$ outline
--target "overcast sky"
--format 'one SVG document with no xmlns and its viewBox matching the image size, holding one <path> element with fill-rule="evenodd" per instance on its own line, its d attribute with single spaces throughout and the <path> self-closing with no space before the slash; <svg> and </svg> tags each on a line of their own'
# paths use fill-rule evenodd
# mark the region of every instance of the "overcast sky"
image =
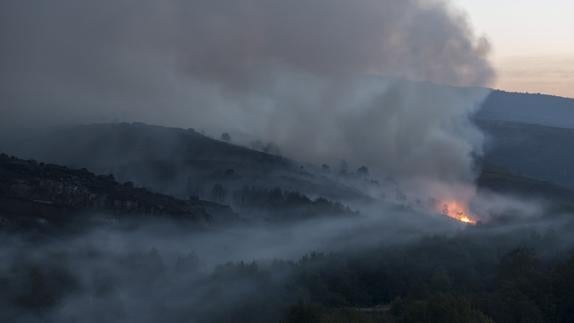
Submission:
<svg viewBox="0 0 574 323">
<path fill-rule="evenodd" d="M 471 22 L 479 33 L 487 35 L 493 46 L 493 61 L 497 68 L 499 77 L 495 87 L 516 91 L 539 92 L 574 97 L 574 0 L 453 0 L 457 5 L 467 11 Z"/>
</svg>

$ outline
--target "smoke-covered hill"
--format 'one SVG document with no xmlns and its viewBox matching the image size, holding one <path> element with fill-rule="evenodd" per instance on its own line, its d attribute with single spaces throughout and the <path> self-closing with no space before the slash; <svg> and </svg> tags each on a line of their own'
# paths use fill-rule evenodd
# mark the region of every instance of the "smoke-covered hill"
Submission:
<svg viewBox="0 0 574 323">
<path fill-rule="evenodd" d="M 336 180 L 333 173 L 324 169 L 310 169 L 311 165 L 306 165 L 278 156 L 207 137 L 191 129 L 168 128 L 135 123 L 123 124 L 101 124 L 60 128 L 48 131 L 27 133 L 19 140 L 5 141 L 3 146 L 6 151 L 16 155 L 78 168 L 87 168 L 99 174 L 112 174 L 121 181 L 130 181 L 153 190 L 183 198 L 195 197 L 212 199 L 215 186 L 220 185 L 230 192 L 250 187 L 269 189 L 279 188 L 283 190 L 300 192 L 313 197 L 320 196 L 337 200 L 348 200 L 367 199 L 366 195 L 348 185 Z"/>
<path fill-rule="evenodd" d="M 291 192 L 299 192 L 310 197 L 324 197 L 334 200 L 365 200 L 370 189 L 376 189 L 377 183 L 367 178 L 348 176 L 342 181 L 340 175 L 342 168 L 338 165 L 322 168 L 248 148 L 229 142 L 217 140 L 190 129 L 167 128 L 142 124 L 99 124 L 59 128 L 48 131 L 25 131 L 18 136 L 4 136 L 0 143 L 2 150 L 18 156 L 80 168 L 87 168 L 98 174 L 113 174 L 119 181 L 130 181 L 153 190 L 185 199 L 192 197 L 214 200 L 214 188 L 219 185 L 225 188 L 227 194 L 222 203 L 232 204 L 233 192 L 243 191 L 248 187 L 269 190 L 277 188 Z M 475 116 L 475 120 L 487 138 L 482 166 L 488 172 L 494 168 L 499 172 L 502 168 L 508 179 L 516 176 L 574 189 L 574 154 L 570 154 L 569 144 L 574 141 L 574 132 L 564 127 L 570 127 L 570 115 L 574 113 L 574 100 L 543 95 L 512 93 L 493 91 Z M 502 184 L 498 178 L 497 183 L 508 189 L 516 186 L 515 180 Z M 525 192 L 519 187 L 515 187 L 517 192 Z"/>
</svg>

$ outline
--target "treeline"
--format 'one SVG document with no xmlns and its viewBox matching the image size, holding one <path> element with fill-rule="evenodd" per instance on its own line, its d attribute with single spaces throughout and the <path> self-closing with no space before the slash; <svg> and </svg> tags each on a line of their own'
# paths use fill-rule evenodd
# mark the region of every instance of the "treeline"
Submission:
<svg viewBox="0 0 574 323">
<path fill-rule="evenodd" d="M 282 190 L 281 188 L 244 187 L 240 189 L 229 191 L 221 184 L 216 184 L 211 191 L 211 200 L 225 204 L 229 204 L 240 211 L 247 212 L 260 212 L 275 220 L 299 218 L 309 218 L 319 216 L 336 216 L 353 215 L 356 213 L 348 207 L 338 202 L 331 201 L 325 198 L 320 197 L 313 199 L 299 192 Z"/>
<path fill-rule="evenodd" d="M 303 268 L 299 269 L 301 282 L 308 289 L 309 299 L 291 307 L 284 322 L 384 322 L 413 323 L 418 322 L 439 323 L 540 322 L 574 322 L 574 256 L 564 261 L 544 262 L 532 249 L 518 248 L 507 253 L 496 263 L 478 262 L 473 265 L 461 263 L 462 258 L 455 255 L 452 263 L 436 263 L 430 266 L 429 259 L 424 260 L 419 257 L 404 259 L 402 264 L 370 264 L 342 261 L 334 257 L 326 257 L 325 262 L 319 266 L 325 271 L 311 279 Z M 338 268 L 335 270 L 325 270 L 327 268 Z"/>
<path fill-rule="evenodd" d="M 500 239 L 485 235 L 475 236 L 463 235 L 452 238 L 431 237 L 402 247 L 381 247 L 350 254 L 310 254 L 297 261 L 278 260 L 267 263 L 240 262 L 222 265 L 207 271 L 193 254 L 183 254 L 173 258 L 173 251 L 163 253 L 157 251 L 114 253 L 77 246 L 68 250 L 52 250 L 39 254 L 23 253 L 13 258 L 3 257 L 6 261 L 0 267 L 0 293 L 0 321 L 15 322 L 24 314 L 41 319 L 45 322 L 63 322 L 60 310 L 64 308 L 73 311 L 65 316 L 85 322 L 158 322 L 210 322 L 358 323 L 367 322 L 418 323 L 571 322 L 574 315 L 574 257 L 564 253 L 556 254 L 549 252 L 562 242 L 553 242 L 551 234 L 543 236 L 522 236 L 527 243 Z M 71 306 L 80 303 L 81 307 Z"/>
<path fill-rule="evenodd" d="M 433 249 L 422 245 L 404 250 L 375 253 L 361 257 L 346 257 L 317 254 L 305 257 L 296 263 L 278 263 L 266 268 L 251 268 L 250 273 L 245 272 L 245 264 L 229 265 L 225 270 L 231 276 L 243 273 L 242 279 L 254 280 L 253 284 L 262 284 L 272 275 L 291 265 L 291 275 L 285 286 L 292 294 L 290 300 L 297 299 L 297 303 L 287 309 L 282 322 L 292 323 L 307 322 L 353 322 L 440 323 L 541 322 L 572 322 L 574 318 L 574 255 L 562 261 L 544 259 L 528 248 L 517 248 L 506 253 L 496 261 L 494 257 L 478 257 L 467 251 L 435 241 Z M 263 288 L 261 293 L 272 292 Z M 442 250 L 436 249 L 440 244 Z"/>
</svg>

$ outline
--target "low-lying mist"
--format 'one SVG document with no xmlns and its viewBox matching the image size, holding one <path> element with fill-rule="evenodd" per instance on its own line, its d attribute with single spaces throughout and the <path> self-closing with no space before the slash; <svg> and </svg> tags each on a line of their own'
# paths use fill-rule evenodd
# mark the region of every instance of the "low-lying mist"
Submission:
<svg viewBox="0 0 574 323">
<path fill-rule="evenodd" d="M 288 315 L 290 306 L 301 302 L 336 307 L 389 305 L 401 297 L 420 297 L 428 292 L 448 291 L 463 294 L 482 288 L 480 284 L 489 284 L 500 261 L 518 247 L 537 253 L 544 262 L 561 262 L 574 245 L 569 233 L 574 223 L 569 217 L 531 218 L 527 224 L 468 227 L 439 216 L 422 215 L 403 208 L 377 208 L 377 214 L 338 219 L 318 219 L 287 224 L 238 225 L 226 228 L 194 229 L 161 222 L 123 227 L 101 226 L 80 234 L 50 238 L 42 241 L 31 241 L 19 236 L 3 235 L 0 250 L 0 280 L 4 286 L 0 294 L 0 319 L 9 322 L 158 322 L 278 322 Z M 437 278 L 447 276 L 447 282 Z"/>
</svg>

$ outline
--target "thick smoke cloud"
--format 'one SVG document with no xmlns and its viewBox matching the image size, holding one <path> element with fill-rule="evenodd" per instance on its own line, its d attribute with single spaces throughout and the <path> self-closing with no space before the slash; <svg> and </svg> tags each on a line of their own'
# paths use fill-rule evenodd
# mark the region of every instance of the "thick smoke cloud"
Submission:
<svg viewBox="0 0 574 323">
<path fill-rule="evenodd" d="M 381 173 L 392 174 L 407 180 L 426 178 L 449 183 L 472 180 L 472 155 L 480 152 L 481 136 L 468 122 L 468 117 L 476 108 L 485 92 L 476 88 L 487 84 L 493 73 L 487 61 L 488 42 L 474 35 L 462 15 L 444 1 L 406 0 L 297 0 L 291 1 L 269 0 L 173 0 L 161 1 L 105 0 L 96 2 L 83 0 L 27 1 L 5 0 L 0 5 L 2 24 L 0 39 L 3 49 L 0 64 L 2 70 L 0 100 L 3 125 L 27 126 L 57 122 L 141 121 L 169 125 L 225 130 L 275 142 L 289 156 L 319 163 L 346 160 L 355 164 L 366 164 Z M 432 85 L 476 86 L 473 91 Z"/>
</svg>

